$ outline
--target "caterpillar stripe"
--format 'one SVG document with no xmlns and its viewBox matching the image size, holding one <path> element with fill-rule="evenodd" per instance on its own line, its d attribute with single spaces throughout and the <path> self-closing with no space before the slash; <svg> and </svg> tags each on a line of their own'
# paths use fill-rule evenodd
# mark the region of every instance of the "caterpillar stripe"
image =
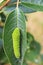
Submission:
<svg viewBox="0 0 43 65">
<path fill-rule="evenodd" d="M 19 28 L 15 28 L 15 29 L 12 34 L 13 46 L 14 53 L 16 58 L 20 58 L 20 29 Z"/>
</svg>

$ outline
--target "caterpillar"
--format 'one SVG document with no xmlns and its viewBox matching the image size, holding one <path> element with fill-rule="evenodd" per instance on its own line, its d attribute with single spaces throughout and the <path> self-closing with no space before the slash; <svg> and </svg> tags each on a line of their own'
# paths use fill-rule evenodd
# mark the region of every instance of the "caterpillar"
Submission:
<svg viewBox="0 0 43 65">
<path fill-rule="evenodd" d="M 15 28 L 15 29 L 12 34 L 13 46 L 14 53 L 16 58 L 20 58 L 20 29 L 19 28 Z"/>
</svg>

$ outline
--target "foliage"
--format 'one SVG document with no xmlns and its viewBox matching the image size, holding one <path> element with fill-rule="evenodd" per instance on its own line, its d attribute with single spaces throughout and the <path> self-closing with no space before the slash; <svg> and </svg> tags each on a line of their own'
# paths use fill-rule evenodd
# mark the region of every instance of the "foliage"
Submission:
<svg viewBox="0 0 43 65">
<path fill-rule="evenodd" d="M 4 57 L 7 60 L 13 65 L 15 64 L 15 65 L 29 65 L 27 64 L 27 61 L 31 61 L 34 62 L 35 59 L 37 58 L 38 55 L 40 55 L 40 50 L 41 50 L 41 47 L 40 44 L 35 40 L 34 37 L 29 33 L 26 32 L 26 18 L 25 18 L 25 13 L 31 13 L 36 11 L 43 11 L 43 4 L 42 4 L 43 2 L 42 0 L 28 0 L 26 1 L 26 0 L 20 0 L 20 2 L 17 1 L 17 0 L 11 0 L 8 5 L 2 8 L 2 10 L 0 10 L 0 17 L 1 17 L 1 21 L 5 22 L 5 26 L 4 26 L 4 35 L 3 35 L 4 37 L 2 38 L 2 33 L 3 31 L 0 32 L 0 38 L 4 40 L 2 40 L 2 43 L 0 42 L 3 45 L 0 47 L 0 52 L 1 54 L 0 54 L 0 60 L 3 60 Z M 20 59 L 18 59 L 15 56 L 13 52 L 13 42 L 12 42 L 12 33 L 13 31 L 17 26 L 21 30 L 20 43 L 22 43 L 20 45 L 21 52 L 20 52 L 21 53 L 21 58 Z M 4 46 L 4 50 L 3 50 L 3 46 Z M 3 41 L 4 41 L 4 44 L 3 44 Z M 16 1 L 17 3 L 15 3 Z M 4 60 L 3 62 L 5 62 Z M 18 6 L 19 3 L 19 6 Z M 6 52 L 4 53 L 4 52 Z M 16 6 L 17 6 L 17 7 Z M 6 21 L 6 22 L 5 21 Z M 1 30 L 1 29 L 0 29 Z M 2 52 L 2 53 L 1 52 Z M 42 57 L 42 56 L 41 57 Z"/>
</svg>

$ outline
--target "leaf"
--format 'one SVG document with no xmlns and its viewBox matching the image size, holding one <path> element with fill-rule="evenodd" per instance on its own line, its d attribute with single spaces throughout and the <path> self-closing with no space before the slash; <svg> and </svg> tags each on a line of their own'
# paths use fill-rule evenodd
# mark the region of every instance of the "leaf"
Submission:
<svg viewBox="0 0 43 65">
<path fill-rule="evenodd" d="M 2 11 L 6 16 L 16 8 L 16 6 L 14 5 L 10 5 L 12 6 L 7 6 L 2 9 Z"/>
<path fill-rule="evenodd" d="M 20 4 L 19 7 L 20 8 L 22 9 L 24 13 L 31 13 L 36 12 L 36 11 L 30 8 L 26 8 L 26 7 Z"/>
<path fill-rule="evenodd" d="M 8 15 L 11 11 L 15 9 L 17 7 L 14 5 L 9 5 L 11 6 L 7 6 L 2 9 L 2 13 L 3 11 L 5 15 Z M 20 4 L 19 7 L 19 8 L 23 10 L 24 13 L 31 13 L 36 11 L 30 8 L 27 8 Z M 1 12 L 1 11 L 0 10 L 0 12 Z"/>
<path fill-rule="evenodd" d="M 3 45 L 3 41 L 4 40 L 0 39 L 0 63 L 7 63 L 8 61 L 7 57 L 4 52 Z"/>
<path fill-rule="evenodd" d="M 3 48 L 3 41 L 4 40 L 0 39 L 0 63 L 2 59 L 3 61 L 3 59 L 5 55 Z"/>
<path fill-rule="evenodd" d="M 11 0 L 10 3 L 18 2 L 17 1 L 17 0 Z"/>
<path fill-rule="evenodd" d="M 43 65 L 43 54 L 40 55 L 41 60 L 41 64 Z"/>
<path fill-rule="evenodd" d="M 28 65 L 25 60 L 23 63 L 23 65 Z"/>
<path fill-rule="evenodd" d="M 26 25 L 24 13 L 19 9 L 16 8 L 15 10 L 10 13 L 6 21 L 5 27 L 4 30 L 4 48 L 5 52 L 8 57 L 9 60 L 12 65 L 22 65 L 23 60 L 26 49 L 27 45 L 26 30 Z M 20 60 L 16 59 L 16 58 L 13 51 L 13 44 L 12 37 L 12 33 L 17 26 L 21 31 L 21 53 L 22 51 L 21 55 L 22 55 Z"/>
<path fill-rule="evenodd" d="M 43 5 L 43 0 L 21 0 L 19 1 L 27 2 L 35 4 Z"/>
<path fill-rule="evenodd" d="M 41 0 L 26 0 L 28 1 L 23 0 L 22 2 L 21 0 L 21 4 L 27 7 L 37 11 L 43 11 L 43 3 L 42 5 L 43 1 Z"/>
<path fill-rule="evenodd" d="M 0 39 L 0 53 L 3 45 L 2 39 Z"/>
<path fill-rule="evenodd" d="M 30 43 L 33 41 L 34 41 L 34 39 L 33 35 L 28 32 L 27 33 L 27 42 Z"/>
<path fill-rule="evenodd" d="M 27 33 L 27 49 L 31 48 L 30 47 L 29 45 L 30 45 L 33 40 L 34 42 L 34 38 L 33 35 L 28 32 Z"/>
<path fill-rule="evenodd" d="M 1 63 L 5 63 L 6 60 L 8 63 L 8 60 L 4 52 L 3 46 L 2 48 L 1 46 L 0 55 L 0 61 Z"/>
<path fill-rule="evenodd" d="M 0 27 L 0 39 L 2 39 L 3 28 Z"/>
<path fill-rule="evenodd" d="M 37 58 L 40 53 L 41 48 L 40 44 L 36 41 L 32 41 L 29 46 L 31 48 L 27 49 L 27 50 L 25 54 L 25 58 L 27 61 L 31 61 L 34 62 L 34 61 L 36 58 L 36 56 Z"/>
</svg>

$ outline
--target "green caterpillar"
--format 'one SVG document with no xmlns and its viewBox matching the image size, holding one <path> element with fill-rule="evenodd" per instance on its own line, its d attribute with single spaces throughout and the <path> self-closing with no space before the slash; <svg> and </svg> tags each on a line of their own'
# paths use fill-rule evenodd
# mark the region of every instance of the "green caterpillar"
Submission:
<svg viewBox="0 0 43 65">
<path fill-rule="evenodd" d="M 20 29 L 19 28 L 15 28 L 15 29 L 12 34 L 13 43 L 13 47 L 14 53 L 16 58 L 20 58 Z"/>
</svg>

